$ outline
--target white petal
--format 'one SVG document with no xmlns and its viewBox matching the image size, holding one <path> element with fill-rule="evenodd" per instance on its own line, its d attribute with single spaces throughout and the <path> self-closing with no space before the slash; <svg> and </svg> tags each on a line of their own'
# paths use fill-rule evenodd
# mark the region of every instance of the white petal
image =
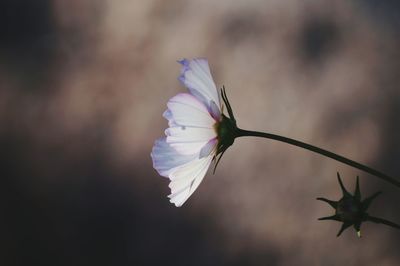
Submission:
<svg viewBox="0 0 400 266">
<path fill-rule="evenodd" d="M 188 88 L 190 92 L 205 104 L 209 110 L 212 110 L 211 105 L 212 100 L 220 109 L 221 104 L 219 94 L 217 90 L 209 69 L 208 60 L 204 59 L 199 58 L 199 59 L 188 60 L 186 59 L 179 61 L 183 66 L 179 80 Z"/>
<path fill-rule="evenodd" d="M 175 204 L 178 207 L 182 206 L 182 205 L 190 196 L 197 188 L 203 179 L 208 169 L 212 159 L 212 157 L 206 157 L 201 159 L 195 160 L 177 169 L 170 174 L 171 182 L 169 186 L 171 189 L 170 202 Z"/>
<path fill-rule="evenodd" d="M 213 118 L 217 121 L 221 121 L 221 111 L 219 105 L 218 107 L 214 101 L 211 101 L 210 106 L 210 112 Z"/>
<path fill-rule="evenodd" d="M 179 153 L 166 142 L 166 137 L 159 139 L 155 141 L 151 154 L 152 159 L 153 163 L 153 167 L 156 169 L 159 174 L 163 176 L 168 177 L 171 172 L 177 167 L 181 166 L 191 161 L 196 159 L 198 157 L 196 154 L 190 155 L 184 155 Z"/>
<path fill-rule="evenodd" d="M 217 136 L 216 130 L 212 128 L 206 128 L 186 127 L 183 126 L 179 127 L 171 127 L 165 130 L 166 137 L 166 141 L 170 146 L 174 148 L 179 152 L 183 154 L 190 154 L 199 153 L 201 149 L 205 145 L 212 139 L 216 138 Z"/>
<path fill-rule="evenodd" d="M 195 97 L 193 95 L 186 93 L 180 93 L 169 100 L 168 104 L 167 104 L 169 112 L 167 112 L 167 119 L 174 124 L 185 126 L 202 127 L 212 128 L 216 121 L 210 114 L 206 106 Z"/>
<path fill-rule="evenodd" d="M 217 138 L 213 138 L 215 139 L 210 140 L 207 144 L 203 146 L 200 152 L 199 157 L 200 158 L 202 158 L 208 156 L 214 151 L 216 153 L 217 144 L 218 142 Z"/>
<path fill-rule="evenodd" d="M 207 142 L 217 136 L 216 130 L 212 128 L 204 128 L 179 126 L 177 127 L 171 127 L 166 129 L 165 132 L 167 136 L 167 141 L 168 143 L 175 142 L 196 142 L 205 141 Z"/>
<path fill-rule="evenodd" d="M 175 120 L 173 118 L 172 112 L 168 109 L 163 113 L 163 117 L 167 119 L 168 121 L 169 128 L 170 127 L 178 126 L 180 125 L 176 124 Z"/>
</svg>

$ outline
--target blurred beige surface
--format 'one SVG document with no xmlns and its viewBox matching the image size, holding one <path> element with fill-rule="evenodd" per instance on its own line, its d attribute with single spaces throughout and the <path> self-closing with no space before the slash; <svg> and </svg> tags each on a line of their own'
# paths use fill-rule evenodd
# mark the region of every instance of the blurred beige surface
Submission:
<svg viewBox="0 0 400 266">
<path fill-rule="evenodd" d="M 373 19 L 362 5 L 355 1 L 156 1 L 54 1 L 54 24 L 58 31 L 56 52 L 47 76 L 38 86 L 47 88 L 49 92 L 30 93 L 17 89 L 21 86 L 18 79 L 6 65 L 1 65 L 0 120 L 2 124 L 29 132 L 31 148 L 28 153 L 35 170 L 42 173 L 39 182 L 44 190 L 66 181 L 53 179 L 67 161 L 89 160 L 93 146 L 101 144 L 101 149 L 112 170 L 132 177 L 112 181 L 132 187 L 132 193 L 140 193 L 143 207 L 148 200 L 167 201 L 168 182 L 151 168 L 150 153 L 154 140 L 162 135 L 167 123 L 161 115 L 169 98 L 186 89 L 176 80 L 181 67 L 175 61 L 182 58 L 207 57 L 217 86 L 225 85 L 240 127 L 280 134 L 316 145 L 396 175 L 400 168 L 385 161 L 385 155 L 399 129 L 388 117 L 395 117 L 399 97 L 397 69 L 398 48 L 396 35 Z M 388 201 L 399 202 L 398 191 L 368 175 L 331 160 L 288 145 L 260 139 L 243 138 L 236 141 L 223 158 L 215 175 L 209 172 L 200 187 L 179 211 L 173 210 L 174 215 L 184 215 L 194 220 L 202 219 L 213 228 L 206 236 L 217 243 L 234 262 L 238 253 L 245 254 L 248 249 L 258 254 L 272 254 L 271 265 L 398 265 L 399 232 L 381 225 L 365 224 L 362 229 L 364 238 L 359 240 L 351 227 L 338 239 L 339 223 L 316 221 L 320 217 L 330 215 L 332 211 L 329 206 L 314 199 L 320 196 L 335 199 L 341 197 L 335 174 L 340 171 L 349 190 L 353 190 L 356 174 L 361 176 L 361 189 L 365 196 L 379 188 L 386 193 L 371 209 L 371 213 L 399 222 L 398 206 Z M 62 159 L 53 163 L 39 159 L 41 153 L 53 152 L 54 147 L 61 147 Z M 253 259 L 252 265 L 265 265 L 261 257 Z"/>
</svg>

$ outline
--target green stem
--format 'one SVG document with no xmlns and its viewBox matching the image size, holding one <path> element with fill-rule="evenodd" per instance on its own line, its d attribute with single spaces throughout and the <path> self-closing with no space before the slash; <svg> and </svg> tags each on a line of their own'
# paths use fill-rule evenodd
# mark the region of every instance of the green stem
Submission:
<svg viewBox="0 0 400 266">
<path fill-rule="evenodd" d="M 369 221 L 376 223 L 379 223 L 384 224 L 391 227 L 395 228 L 400 229 L 400 225 L 397 224 L 387 220 L 380 218 L 375 217 L 373 216 L 367 215 L 367 216 L 366 220 Z"/>
<path fill-rule="evenodd" d="M 278 135 L 274 134 L 254 131 L 250 131 L 237 128 L 235 133 L 235 137 L 240 137 L 251 136 L 265 138 L 275 140 L 289 144 L 309 150 L 322 155 L 343 163 L 373 175 L 400 188 L 400 181 L 372 168 L 334 153 L 320 148 L 297 140 Z"/>
</svg>

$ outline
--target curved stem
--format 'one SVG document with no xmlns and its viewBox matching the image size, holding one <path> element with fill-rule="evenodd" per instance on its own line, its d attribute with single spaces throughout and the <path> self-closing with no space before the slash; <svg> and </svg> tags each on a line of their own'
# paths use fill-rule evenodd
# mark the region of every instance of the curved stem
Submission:
<svg viewBox="0 0 400 266">
<path fill-rule="evenodd" d="M 265 138 L 275 140 L 289 144 L 309 150 L 322 155 L 343 163 L 373 175 L 400 188 L 400 181 L 385 174 L 381 172 L 367 166 L 334 153 L 320 148 L 297 140 L 278 135 L 274 134 L 254 131 L 250 131 L 237 128 L 236 133 L 236 137 L 240 137 L 251 136 Z"/>
<path fill-rule="evenodd" d="M 371 222 L 384 224 L 391 227 L 398 229 L 400 229 L 400 225 L 397 224 L 392 222 L 385 219 L 380 218 L 368 215 L 367 217 L 367 221 L 371 221 Z"/>
</svg>

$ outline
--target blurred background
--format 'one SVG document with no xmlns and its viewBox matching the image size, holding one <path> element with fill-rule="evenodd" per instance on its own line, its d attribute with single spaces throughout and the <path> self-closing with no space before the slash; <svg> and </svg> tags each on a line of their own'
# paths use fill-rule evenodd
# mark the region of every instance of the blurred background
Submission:
<svg viewBox="0 0 400 266">
<path fill-rule="evenodd" d="M 316 197 L 341 198 L 335 172 L 340 171 L 347 188 L 353 192 L 356 176 L 360 175 L 362 192 L 365 197 L 380 189 L 385 193 L 371 205 L 370 214 L 400 223 L 399 190 L 371 176 L 315 154 L 277 142 L 252 138 L 238 139 L 224 156 L 215 175 L 209 172 L 198 189 L 182 208 L 177 208 L 168 201 L 168 180 L 158 175 L 152 167 L 150 154 L 154 140 L 162 136 L 167 123 L 161 116 L 169 98 L 186 89 L 176 80 L 181 68 L 175 61 L 182 58 L 207 57 L 217 86 L 225 86 L 240 127 L 280 134 L 317 145 L 369 165 L 396 177 L 400 177 L 400 130 L 398 114 L 400 110 L 400 54 L 399 50 L 400 3 L 393 0 L 334 1 L 326 0 L 213 1 L 153 0 L 147 1 L 3 0 L 0 4 L 0 122 L 1 166 L 0 265 L 391 265 L 399 265 L 400 231 L 381 225 L 367 223 L 362 226 L 363 239 L 358 239 L 352 227 L 336 238 L 341 223 L 316 220 L 334 213 L 327 204 L 316 201 Z"/>
</svg>

